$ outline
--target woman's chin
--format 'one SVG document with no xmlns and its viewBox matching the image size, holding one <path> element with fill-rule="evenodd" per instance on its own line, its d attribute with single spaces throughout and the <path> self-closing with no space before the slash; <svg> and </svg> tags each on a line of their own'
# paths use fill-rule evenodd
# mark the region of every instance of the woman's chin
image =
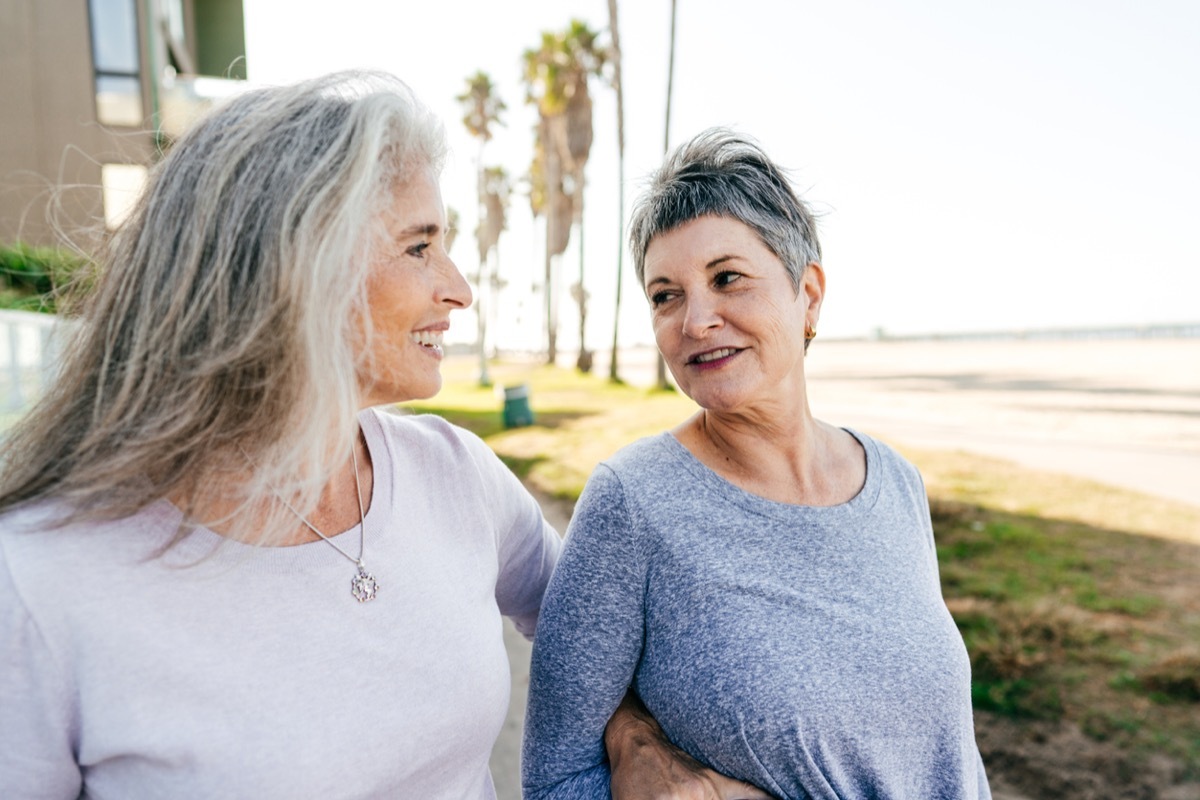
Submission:
<svg viewBox="0 0 1200 800">
<path fill-rule="evenodd" d="M 431 377 L 389 385 L 374 385 L 366 394 L 367 406 L 391 405 L 413 401 L 429 400 L 438 394 L 442 387 L 442 380 L 440 372 Z"/>
<path fill-rule="evenodd" d="M 744 393 L 734 387 L 722 386 L 697 386 L 685 387 L 680 385 L 681 392 L 703 409 L 707 411 L 718 412 L 734 412 L 745 403 Z"/>
</svg>

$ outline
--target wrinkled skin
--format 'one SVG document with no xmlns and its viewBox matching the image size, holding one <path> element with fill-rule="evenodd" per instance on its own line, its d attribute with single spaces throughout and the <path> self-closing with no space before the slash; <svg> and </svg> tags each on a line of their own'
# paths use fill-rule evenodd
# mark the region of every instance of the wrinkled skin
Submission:
<svg viewBox="0 0 1200 800">
<path fill-rule="evenodd" d="M 611 791 L 613 800 L 773 800 L 773 796 L 754 786 L 722 775 L 705 767 L 685 752 L 671 744 L 655 721 L 633 693 L 629 692 L 608 724 L 605 739 L 611 770 Z"/>
</svg>

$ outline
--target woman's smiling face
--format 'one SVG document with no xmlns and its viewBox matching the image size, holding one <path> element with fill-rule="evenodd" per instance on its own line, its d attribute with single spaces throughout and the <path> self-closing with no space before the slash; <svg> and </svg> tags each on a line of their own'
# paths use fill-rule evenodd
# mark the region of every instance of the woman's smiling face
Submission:
<svg viewBox="0 0 1200 800">
<path fill-rule="evenodd" d="M 650 303 L 656 342 L 680 389 L 705 410 L 737 412 L 758 401 L 785 397 L 794 389 L 803 387 L 804 340 L 806 323 L 815 328 L 823 289 L 823 274 L 819 265 L 811 264 L 805 269 L 799 294 L 794 289 L 783 264 L 748 225 L 726 216 L 702 216 L 654 237 L 647 246 L 645 261 L 645 290 Z"/>
<path fill-rule="evenodd" d="M 367 404 L 376 405 L 432 397 L 441 387 L 442 338 L 449 325 L 449 312 L 469 306 L 472 298 L 469 286 L 445 250 L 446 218 L 438 181 L 429 170 L 421 170 L 396 189 L 393 205 L 383 217 L 387 232 L 385 241 L 373 261 L 367 285 L 368 309 L 372 325 L 372 373 L 363 378 Z"/>
</svg>

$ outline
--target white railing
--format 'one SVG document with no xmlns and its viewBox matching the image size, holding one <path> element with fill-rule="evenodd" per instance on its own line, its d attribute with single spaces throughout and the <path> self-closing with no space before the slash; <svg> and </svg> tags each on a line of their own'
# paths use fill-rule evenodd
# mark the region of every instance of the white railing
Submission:
<svg viewBox="0 0 1200 800">
<path fill-rule="evenodd" d="M 203 76 L 174 75 L 163 81 L 160 89 L 159 110 L 160 124 L 163 131 L 173 137 L 179 137 L 199 118 L 216 104 L 232 96 L 254 87 L 246 81 Z"/>
<path fill-rule="evenodd" d="M 56 364 L 58 351 L 57 319 L 54 315 L 10 310 L 0 310 L 0 415 L 7 416 L 20 413 L 36 398 L 46 385 Z"/>
</svg>

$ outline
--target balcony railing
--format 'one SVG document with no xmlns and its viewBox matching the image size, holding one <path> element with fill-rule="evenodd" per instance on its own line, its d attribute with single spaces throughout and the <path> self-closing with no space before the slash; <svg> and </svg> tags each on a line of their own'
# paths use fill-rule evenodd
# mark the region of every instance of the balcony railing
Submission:
<svg viewBox="0 0 1200 800">
<path fill-rule="evenodd" d="M 25 410 L 47 385 L 57 364 L 61 334 L 60 323 L 54 315 L 0 309 L 0 428 Z"/>
<path fill-rule="evenodd" d="M 253 87 L 248 81 L 202 76 L 175 75 L 165 78 L 160 89 L 159 106 L 160 128 L 168 136 L 176 138 L 183 134 L 192 123 L 218 102 Z"/>
</svg>

